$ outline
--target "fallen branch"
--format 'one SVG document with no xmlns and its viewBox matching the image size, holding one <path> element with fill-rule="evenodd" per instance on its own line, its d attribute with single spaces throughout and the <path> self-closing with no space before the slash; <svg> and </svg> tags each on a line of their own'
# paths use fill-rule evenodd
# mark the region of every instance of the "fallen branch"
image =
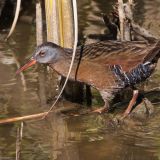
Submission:
<svg viewBox="0 0 160 160">
<path fill-rule="evenodd" d="M 152 35 L 149 31 L 142 27 L 137 24 L 133 23 L 132 24 L 132 29 L 134 32 L 134 36 L 136 36 L 137 38 L 138 35 L 144 38 L 145 40 L 149 41 L 153 42 L 151 41 L 156 41 L 158 38 L 154 35 Z"/>
<path fill-rule="evenodd" d="M 0 124 L 4 124 L 17 122 L 22 121 L 26 121 L 34 119 L 40 119 L 47 115 L 49 113 L 47 112 L 44 112 L 40 113 L 29 115 L 17 117 L 2 119 L 0 119 Z M 75 106 L 71 106 L 69 107 L 63 107 L 52 110 L 52 112 L 57 113 L 61 112 L 65 112 L 73 110 L 76 110 L 80 107 Z"/>
<path fill-rule="evenodd" d="M 156 87 L 154 88 L 153 88 L 147 91 L 145 91 L 145 94 L 149 94 L 153 92 L 160 92 L 160 87 Z"/>
<path fill-rule="evenodd" d="M 0 120 L 0 124 L 13 123 L 13 122 L 24 121 L 34 119 L 44 117 L 42 116 L 46 115 L 47 112 L 43 112 L 43 113 L 34 114 L 25 116 L 10 118 Z"/>
</svg>

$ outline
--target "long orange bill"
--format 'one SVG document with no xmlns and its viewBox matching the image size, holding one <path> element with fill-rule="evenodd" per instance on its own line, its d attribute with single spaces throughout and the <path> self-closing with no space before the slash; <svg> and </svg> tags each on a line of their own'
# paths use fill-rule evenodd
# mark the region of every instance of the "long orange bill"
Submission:
<svg viewBox="0 0 160 160">
<path fill-rule="evenodd" d="M 16 71 L 16 74 L 18 74 L 23 71 L 35 64 L 36 64 L 36 60 L 32 59 L 30 61 Z"/>
</svg>

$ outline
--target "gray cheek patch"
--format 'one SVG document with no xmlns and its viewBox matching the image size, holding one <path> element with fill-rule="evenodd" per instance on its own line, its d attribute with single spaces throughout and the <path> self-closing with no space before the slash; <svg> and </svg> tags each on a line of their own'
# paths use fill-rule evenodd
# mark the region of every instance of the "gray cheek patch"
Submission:
<svg viewBox="0 0 160 160">
<path fill-rule="evenodd" d="M 122 69 L 121 65 L 116 65 L 110 66 L 110 67 L 112 71 L 115 75 L 117 78 L 119 82 L 123 87 L 132 86 L 138 83 L 143 81 L 151 75 L 152 70 L 150 66 L 151 63 L 149 62 L 147 62 L 143 64 L 140 64 L 135 68 L 130 71 L 131 72 L 126 72 Z"/>
</svg>

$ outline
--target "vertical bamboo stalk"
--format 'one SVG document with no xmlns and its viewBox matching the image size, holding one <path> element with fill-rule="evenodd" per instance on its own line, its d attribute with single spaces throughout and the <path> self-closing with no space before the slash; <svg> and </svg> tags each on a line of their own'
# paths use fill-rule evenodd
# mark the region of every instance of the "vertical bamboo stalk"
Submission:
<svg viewBox="0 0 160 160">
<path fill-rule="evenodd" d="M 59 35 L 59 18 L 57 8 L 58 10 L 57 5 L 57 0 L 45 0 L 45 4 L 46 16 L 47 34 L 47 41 L 49 41 L 53 42 L 57 44 L 59 44 L 60 41 L 59 38 L 60 40 Z"/>
<path fill-rule="evenodd" d="M 42 9 L 41 2 L 39 1 L 37 1 L 36 6 L 36 35 L 37 45 L 39 45 L 43 43 L 43 30 L 42 15 Z"/>
<path fill-rule="evenodd" d="M 45 84 L 46 80 L 46 65 L 45 67 L 42 63 L 42 65 L 38 65 L 38 75 L 39 89 L 38 91 L 40 99 L 41 106 L 47 105 L 46 104 L 47 99 L 46 96 L 46 88 Z M 43 27 L 42 12 L 42 5 L 41 0 L 39 0 L 38 2 L 37 0 L 36 7 L 36 34 L 37 46 L 43 43 Z"/>
<path fill-rule="evenodd" d="M 123 0 L 118 0 L 118 10 L 119 14 L 120 26 L 120 33 L 121 41 L 124 41 L 124 20 L 125 18 L 123 4 Z"/>
<path fill-rule="evenodd" d="M 59 28 L 62 28 L 63 36 L 63 47 L 69 48 L 73 48 L 73 44 L 74 38 L 73 34 L 74 32 L 73 13 L 72 8 L 72 0 L 61 0 L 61 7 L 58 8 L 61 8 L 61 12 L 60 12 L 62 17 L 60 18 L 61 22 L 62 23 L 60 23 L 62 27 Z M 83 90 L 84 86 L 78 82 L 68 81 L 64 91 L 64 96 L 68 99 L 74 102 L 77 102 L 82 103 L 83 99 Z M 63 78 L 62 80 L 62 84 L 63 84 L 65 80 Z M 62 43 L 62 38 L 61 40 L 61 45 Z"/>
<path fill-rule="evenodd" d="M 47 27 L 47 40 L 53 42 L 62 46 L 62 47 L 71 48 L 73 47 L 73 43 L 74 39 L 73 35 L 74 31 L 72 5 L 72 0 L 45 0 L 46 17 Z M 81 83 L 71 82 L 69 80 L 65 88 L 64 95 L 65 97 L 70 99 L 70 100 L 78 102 L 80 101 L 81 102 L 83 98 L 83 85 L 79 84 Z M 62 78 L 62 83 L 60 84 L 64 85 L 63 84 L 65 80 L 66 79 Z"/>
<path fill-rule="evenodd" d="M 60 35 L 61 31 L 60 33 L 59 20 L 59 9 L 57 1 L 58 2 L 61 0 L 45 0 L 45 11 L 46 21 L 47 37 L 47 41 L 49 41 L 57 44 L 60 45 Z M 56 75 L 50 68 L 48 72 L 47 71 L 48 77 L 47 75 L 48 79 L 48 84 L 50 89 L 48 91 L 49 96 L 51 97 L 55 95 L 55 91 L 52 91 L 53 86 L 54 82 L 54 81 L 57 77 L 57 73 Z"/>
<path fill-rule="evenodd" d="M 72 6 L 72 2 L 71 0 L 65 1 L 67 0 L 62 0 L 62 15 L 63 27 L 62 25 L 63 33 L 64 47 L 68 48 L 72 48 L 73 46 L 74 37 L 73 36 L 74 28 L 73 23 L 74 25 L 73 20 Z"/>
</svg>

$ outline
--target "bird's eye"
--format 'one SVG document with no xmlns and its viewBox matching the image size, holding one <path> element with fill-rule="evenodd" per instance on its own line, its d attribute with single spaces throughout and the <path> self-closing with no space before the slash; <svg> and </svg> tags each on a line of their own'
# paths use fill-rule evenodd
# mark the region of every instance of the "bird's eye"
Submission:
<svg viewBox="0 0 160 160">
<path fill-rule="evenodd" d="M 41 57 L 45 56 L 45 52 L 40 52 L 39 54 Z"/>
</svg>

